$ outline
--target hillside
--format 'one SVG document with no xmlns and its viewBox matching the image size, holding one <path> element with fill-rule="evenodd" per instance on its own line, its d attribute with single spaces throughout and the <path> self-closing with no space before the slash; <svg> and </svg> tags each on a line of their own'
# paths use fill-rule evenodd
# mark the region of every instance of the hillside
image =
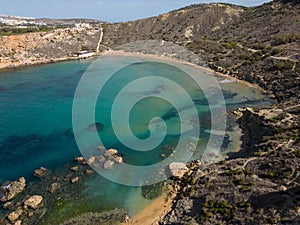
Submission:
<svg viewBox="0 0 300 225">
<path fill-rule="evenodd" d="M 269 90 L 274 93 L 279 102 L 287 102 L 289 101 L 298 102 L 299 90 L 299 74 L 300 26 L 299 1 L 288 1 L 285 3 L 275 1 L 258 7 L 250 8 L 224 4 L 194 5 L 178 10 L 155 17 L 131 22 L 110 25 L 104 28 L 105 35 L 103 40 L 103 44 L 112 47 L 139 40 L 149 40 L 161 39 L 182 45 L 194 52 L 207 62 L 209 66 L 217 71 L 229 74 L 237 78 L 257 83 L 264 88 Z M 276 82 L 271 81 L 276 78 Z"/>
<path fill-rule="evenodd" d="M 75 53 L 82 50 L 95 50 L 100 37 L 100 33 L 99 28 L 82 29 L 70 28 L 63 29 L 57 29 L 47 32 L 38 32 L 27 34 L 12 35 L 0 37 L 0 68 L 7 68 L 31 65 L 34 64 L 54 62 L 60 60 L 66 60 Z"/>
</svg>

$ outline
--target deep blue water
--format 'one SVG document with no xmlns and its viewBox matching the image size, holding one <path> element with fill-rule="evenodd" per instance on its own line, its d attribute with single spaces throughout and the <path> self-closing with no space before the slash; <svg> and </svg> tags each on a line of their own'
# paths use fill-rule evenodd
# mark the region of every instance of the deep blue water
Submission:
<svg viewBox="0 0 300 225">
<path fill-rule="evenodd" d="M 0 156 L 1 160 L 0 169 L 0 182 L 7 179 L 11 180 L 23 176 L 30 176 L 35 168 L 42 166 L 50 168 L 55 168 L 70 161 L 75 156 L 80 155 L 72 134 L 71 116 L 72 102 L 77 83 L 85 70 L 90 65 L 91 61 L 75 62 L 53 64 L 0 74 L 0 125 Z"/>
</svg>

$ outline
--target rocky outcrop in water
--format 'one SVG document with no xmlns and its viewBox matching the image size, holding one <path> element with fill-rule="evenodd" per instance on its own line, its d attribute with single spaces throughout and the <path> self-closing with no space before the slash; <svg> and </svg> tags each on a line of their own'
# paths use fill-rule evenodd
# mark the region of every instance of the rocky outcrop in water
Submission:
<svg viewBox="0 0 300 225">
<path fill-rule="evenodd" d="M 61 188 L 61 184 L 59 183 L 53 183 L 48 187 L 47 191 L 51 193 L 53 193 L 59 189 Z"/>
<path fill-rule="evenodd" d="M 119 155 L 118 150 L 114 149 L 109 149 L 104 152 L 105 153 L 99 154 L 101 155 L 91 156 L 87 161 L 87 162 L 89 165 L 94 167 L 97 168 L 101 166 L 106 170 L 109 170 L 113 168 L 115 164 L 119 164 L 123 163 L 123 158 Z M 99 147 L 97 149 L 100 151 L 106 150 L 102 147 Z"/>
<path fill-rule="evenodd" d="M 46 168 L 42 167 L 41 168 L 34 170 L 34 176 L 41 178 L 42 178 L 46 177 L 49 173 L 49 172 Z"/>
<path fill-rule="evenodd" d="M 0 224 L 59 224 L 65 221 L 71 221 L 70 218 L 79 212 L 87 212 L 85 207 L 94 208 L 93 203 L 86 202 L 86 199 L 83 192 L 86 187 L 84 182 L 87 177 L 92 175 L 94 172 L 83 157 L 76 157 L 73 164 L 72 164 L 67 168 L 60 168 L 57 170 L 50 170 L 43 168 L 36 170 L 36 174 L 47 176 L 41 176 L 43 179 L 36 179 L 28 183 L 25 191 L 22 187 L 26 185 L 24 177 L 14 182 L 5 182 L 2 186 L 2 188 L 10 188 L 10 195 L 6 195 L 10 200 L 5 202 L 2 207 L 6 210 L 0 212 Z M 85 218 L 86 221 L 107 221 L 120 222 L 124 221 L 125 215 L 125 211 L 121 209 L 116 209 L 111 212 L 91 213 L 84 214 L 84 217 L 73 218 L 72 221 L 82 221 L 81 218 Z M 102 163 L 106 160 L 113 159 L 120 156 L 117 155 L 118 151 L 114 149 L 110 149 L 104 152 L 102 148 L 96 151 L 106 155 Z M 94 163 L 99 160 L 99 156 L 94 157 Z M 68 213 L 62 215 L 60 210 Z M 115 215 L 118 211 L 119 215 Z M 83 206 L 80 204 L 86 204 Z"/>
<path fill-rule="evenodd" d="M 0 188 L 1 195 L 2 195 L 0 200 L 1 202 L 5 202 L 13 199 L 19 194 L 25 190 L 26 182 L 25 178 L 23 177 L 22 177 L 15 181 L 9 182 L 8 182 L 2 185 Z"/>
</svg>

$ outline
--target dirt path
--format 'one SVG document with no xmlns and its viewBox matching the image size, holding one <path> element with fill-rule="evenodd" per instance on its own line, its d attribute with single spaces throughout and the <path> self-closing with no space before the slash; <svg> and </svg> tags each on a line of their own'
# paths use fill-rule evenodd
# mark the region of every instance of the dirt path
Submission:
<svg viewBox="0 0 300 225">
<path fill-rule="evenodd" d="M 103 33 L 103 28 L 100 23 L 100 37 L 97 45 L 96 52 L 99 52 L 99 49 L 103 38 L 104 32 Z"/>
<path fill-rule="evenodd" d="M 109 47 L 102 44 L 101 45 L 103 38 L 104 34 L 104 30 L 101 24 L 100 25 L 100 35 L 96 50 L 97 54 L 98 53 L 100 52 L 99 48 L 101 47 L 99 46 L 102 46 L 109 50 L 111 50 Z"/>
</svg>

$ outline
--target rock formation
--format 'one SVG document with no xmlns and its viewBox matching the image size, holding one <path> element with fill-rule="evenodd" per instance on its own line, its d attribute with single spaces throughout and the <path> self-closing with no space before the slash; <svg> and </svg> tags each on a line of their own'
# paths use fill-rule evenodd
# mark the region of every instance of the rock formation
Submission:
<svg viewBox="0 0 300 225">
<path fill-rule="evenodd" d="M 40 169 L 36 169 L 34 172 L 34 176 L 41 178 L 42 178 L 46 177 L 49 172 L 46 168 L 42 167 Z"/>
<path fill-rule="evenodd" d="M 24 207 L 33 208 L 31 209 L 36 209 L 41 205 L 43 201 L 43 197 L 38 195 L 34 195 L 30 197 L 24 201 Z"/>
<path fill-rule="evenodd" d="M 22 177 L 17 180 L 1 186 L 0 189 L 3 194 L 1 197 L 0 201 L 3 202 L 9 201 L 16 197 L 18 194 L 25 190 L 26 182 L 25 178 L 23 177 Z"/>
<path fill-rule="evenodd" d="M 186 174 L 184 173 L 188 172 L 188 169 L 186 165 L 187 164 L 176 162 L 174 162 L 169 165 L 169 169 L 172 176 L 177 178 L 181 178 Z"/>
</svg>

